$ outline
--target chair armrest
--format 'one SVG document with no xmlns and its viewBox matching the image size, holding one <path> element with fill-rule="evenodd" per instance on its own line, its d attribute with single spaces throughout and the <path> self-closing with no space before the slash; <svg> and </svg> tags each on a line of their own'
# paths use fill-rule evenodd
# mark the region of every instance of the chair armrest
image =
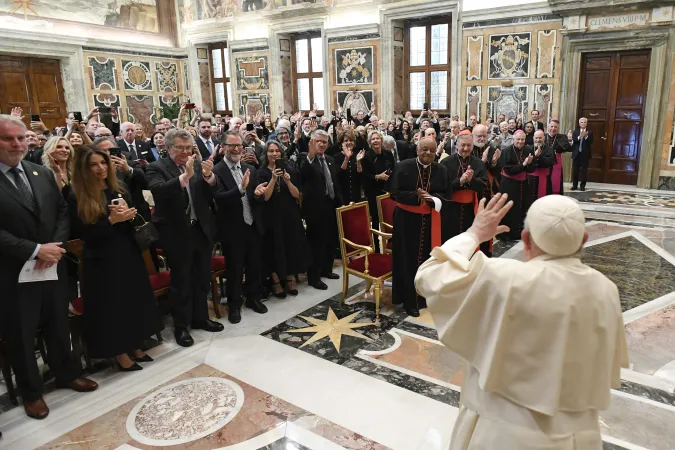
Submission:
<svg viewBox="0 0 675 450">
<path fill-rule="evenodd" d="M 391 233 L 387 233 L 374 229 L 371 228 L 371 232 L 372 232 L 386 239 L 390 239 L 392 236 L 392 234 Z"/>
<path fill-rule="evenodd" d="M 383 221 L 381 221 L 380 224 L 391 229 L 395 228 L 391 225 Z"/>
<path fill-rule="evenodd" d="M 367 252 L 367 255 L 374 253 L 374 249 L 368 246 L 360 245 L 353 242 L 345 238 L 342 238 L 343 241 L 349 245 L 353 247 Z"/>
</svg>

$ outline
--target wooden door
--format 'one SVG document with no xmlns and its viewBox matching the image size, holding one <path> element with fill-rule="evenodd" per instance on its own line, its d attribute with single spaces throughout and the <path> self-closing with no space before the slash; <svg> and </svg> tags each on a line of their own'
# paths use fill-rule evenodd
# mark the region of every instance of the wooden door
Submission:
<svg viewBox="0 0 675 450">
<path fill-rule="evenodd" d="M 639 51 L 583 54 L 578 117 L 587 117 L 588 127 L 594 137 L 588 176 L 589 181 L 622 184 L 636 184 L 637 180 L 644 116 L 644 105 L 647 93 L 650 57 L 650 51 Z"/>
<path fill-rule="evenodd" d="M 9 114 L 14 107 L 22 107 L 24 115 L 24 121 L 28 126 L 31 114 L 39 114 L 48 129 L 65 124 L 66 108 L 61 79 L 59 61 L 39 58 L 27 58 L 4 56 L 0 56 L 0 112 Z"/>
</svg>

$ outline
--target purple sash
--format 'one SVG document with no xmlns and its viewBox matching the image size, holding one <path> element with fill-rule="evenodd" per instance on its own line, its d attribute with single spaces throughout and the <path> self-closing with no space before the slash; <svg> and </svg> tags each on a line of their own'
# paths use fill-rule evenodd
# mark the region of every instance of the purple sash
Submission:
<svg viewBox="0 0 675 450">
<path fill-rule="evenodd" d="M 562 166 L 562 153 L 556 153 L 556 163 L 553 167 L 551 173 L 552 193 L 557 195 L 561 194 Z"/>
<path fill-rule="evenodd" d="M 547 195 L 547 187 L 546 178 L 548 177 L 550 169 L 546 168 L 536 168 L 533 173 L 529 176 L 537 177 L 539 178 L 538 182 L 538 186 L 537 199 Z"/>
<path fill-rule="evenodd" d="M 527 176 L 526 172 L 522 172 L 515 175 L 510 175 L 508 174 L 504 171 L 502 171 L 501 175 L 507 178 L 522 182 L 526 180 Z"/>
</svg>

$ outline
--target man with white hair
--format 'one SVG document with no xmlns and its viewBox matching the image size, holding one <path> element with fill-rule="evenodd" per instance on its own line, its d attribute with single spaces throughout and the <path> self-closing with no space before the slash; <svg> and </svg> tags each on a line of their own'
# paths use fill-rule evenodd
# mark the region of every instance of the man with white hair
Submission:
<svg viewBox="0 0 675 450">
<path fill-rule="evenodd" d="M 504 223 L 510 230 L 500 236 L 500 240 L 516 240 L 520 238 L 524 220 L 531 201 L 531 196 L 526 174 L 533 172 L 536 167 L 535 155 L 532 147 L 525 145 L 525 131 L 517 130 L 513 137 L 513 145 L 505 149 L 502 161 L 503 165 L 500 184 L 500 193 L 507 193 L 513 204 L 504 219 Z"/>
<path fill-rule="evenodd" d="M 145 168 L 148 164 L 146 160 L 141 158 L 141 155 L 146 154 L 150 151 L 148 143 L 137 140 L 136 139 L 134 124 L 130 122 L 125 122 L 121 124 L 120 129 L 122 139 L 117 141 L 118 147 L 120 148 L 132 167 L 140 166 L 140 167 Z"/>
<path fill-rule="evenodd" d="M 484 190 L 484 197 L 488 199 L 495 193 L 499 191 L 499 180 L 501 176 L 502 167 L 501 160 L 501 156 L 502 152 L 500 148 L 487 145 L 487 135 L 488 131 L 486 126 L 482 124 L 478 124 L 472 129 L 473 143 L 472 155 L 480 159 L 486 166 L 488 178 L 488 190 Z"/>
<path fill-rule="evenodd" d="M 415 282 L 419 294 L 425 296 L 441 342 L 466 362 L 460 407 L 451 441 L 445 448 L 452 450 L 481 449 L 517 450 L 598 450 L 602 448 L 598 411 L 609 408 L 611 387 L 620 387 L 620 369 L 629 365 L 618 289 L 615 284 L 599 272 L 583 264 L 580 258 L 582 246 L 588 239 L 583 211 L 574 199 L 557 195 L 546 196 L 536 201 L 530 209 L 522 235 L 526 262 L 502 258 L 489 259 L 475 250 L 479 244 L 506 230 L 500 223 L 512 206 L 505 195 L 498 194 L 486 205 L 483 199 L 471 228 L 432 251 L 431 256 L 418 270 Z"/>
<path fill-rule="evenodd" d="M 552 193 L 551 180 L 551 169 L 554 165 L 556 161 L 555 153 L 551 147 L 545 144 L 545 134 L 543 130 L 538 130 L 534 132 L 533 141 L 534 139 L 533 148 L 534 153 L 537 158 L 537 166 L 532 173 L 528 173 L 528 181 L 530 189 L 532 202 L 539 198 Z"/>
</svg>

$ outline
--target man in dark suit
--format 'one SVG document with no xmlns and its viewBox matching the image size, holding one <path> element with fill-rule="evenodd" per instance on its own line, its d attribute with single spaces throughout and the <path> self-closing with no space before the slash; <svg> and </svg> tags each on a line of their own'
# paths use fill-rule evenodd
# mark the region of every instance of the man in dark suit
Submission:
<svg viewBox="0 0 675 450">
<path fill-rule="evenodd" d="M 118 146 L 129 163 L 131 167 L 138 167 L 143 168 L 147 167 L 148 163 L 142 156 L 143 155 L 152 154 L 148 143 L 136 140 L 134 125 L 130 122 L 123 122 L 120 127 L 122 139 L 117 141 Z"/>
<path fill-rule="evenodd" d="M 583 117 L 579 119 L 579 127 L 573 131 L 572 142 L 573 147 L 572 154 L 573 165 L 572 176 L 572 181 L 573 185 L 571 190 L 577 190 L 580 181 L 580 190 L 584 192 L 587 179 L 588 166 L 591 156 L 591 150 L 593 142 L 593 133 L 587 129 L 587 119 Z"/>
<path fill-rule="evenodd" d="M 196 140 L 198 148 L 203 160 L 207 160 L 215 151 L 216 147 L 220 142 L 212 136 L 211 120 L 206 119 L 201 119 L 199 122 L 199 135 Z"/>
<path fill-rule="evenodd" d="M 211 208 L 213 200 L 212 188 L 216 186 L 216 177 L 212 174 L 213 160 L 204 160 L 200 165 L 192 154 L 193 138 L 188 132 L 182 129 L 169 130 L 165 138 L 165 145 L 169 156 L 147 166 L 147 179 L 155 201 L 155 210 L 153 218 L 160 235 L 160 246 L 166 255 L 171 272 L 171 285 L 169 291 L 176 343 L 185 347 L 191 346 L 194 342 L 188 331 L 188 326 L 212 332 L 223 331 L 222 324 L 209 320 L 207 301 L 211 271 L 211 256 L 216 234 L 215 216 Z"/>
<path fill-rule="evenodd" d="M 264 232 L 261 206 L 262 206 L 265 183 L 255 187 L 256 169 L 252 165 L 242 162 L 241 158 L 244 151 L 241 135 L 234 131 L 225 132 L 223 145 L 224 159 L 217 164 L 214 169 L 218 184 L 214 196 L 218 208 L 217 221 L 219 234 L 222 244 L 227 268 L 226 285 L 228 304 L 228 320 L 234 324 L 241 322 L 241 314 L 242 298 L 245 293 L 247 306 L 255 312 L 262 314 L 267 313 L 267 308 L 260 302 L 261 292 L 260 286 L 262 269 L 261 252 L 262 236 Z"/>
<path fill-rule="evenodd" d="M 534 109 L 533 109 L 530 114 L 531 114 L 531 120 L 526 123 L 532 123 L 534 129 L 533 132 L 535 132 L 538 130 L 542 130 L 546 131 L 542 122 L 539 121 L 540 116 L 540 112 L 538 110 Z"/>
<path fill-rule="evenodd" d="M 11 362 L 25 410 L 29 417 L 40 419 L 47 417 L 49 410 L 43 399 L 43 382 L 35 357 L 35 339 L 38 326 L 42 326 L 46 342 L 50 368 L 55 375 L 57 387 L 69 388 L 81 392 L 94 391 L 98 386 L 93 381 L 79 377 L 80 366 L 71 353 L 68 318 L 68 299 L 66 293 L 66 268 L 61 258 L 65 252 L 61 245 L 68 240 L 70 234 L 68 208 L 51 170 L 22 159 L 27 151 L 25 126 L 20 119 L 0 114 L 0 209 L 3 213 L 0 217 L 0 293 L 0 332 L 8 344 Z M 56 265 L 58 280 L 25 282 L 18 281 L 26 269 L 51 269 Z"/>
<path fill-rule="evenodd" d="M 322 130 L 315 130 L 311 135 L 308 154 L 300 169 L 303 196 L 302 213 L 306 223 L 306 232 L 313 256 L 313 262 L 308 271 L 308 284 L 317 289 L 326 290 L 327 286 L 320 278 L 338 279 L 339 275 L 331 271 L 336 250 L 338 234 L 335 209 L 341 205 L 341 191 L 337 185 L 337 168 L 330 156 L 324 155 L 328 145 L 328 134 Z"/>
</svg>

